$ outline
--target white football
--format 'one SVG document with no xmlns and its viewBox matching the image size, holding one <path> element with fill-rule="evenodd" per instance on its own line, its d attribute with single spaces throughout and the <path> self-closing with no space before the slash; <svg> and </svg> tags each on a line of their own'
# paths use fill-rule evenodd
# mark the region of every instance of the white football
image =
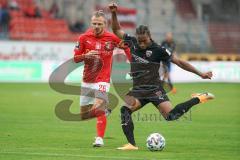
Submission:
<svg viewBox="0 0 240 160">
<path fill-rule="evenodd" d="M 157 133 L 153 133 L 148 136 L 146 145 L 149 150 L 152 151 L 160 151 L 164 149 L 166 142 L 165 144 L 165 139 L 161 134 Z"/>
</svg>

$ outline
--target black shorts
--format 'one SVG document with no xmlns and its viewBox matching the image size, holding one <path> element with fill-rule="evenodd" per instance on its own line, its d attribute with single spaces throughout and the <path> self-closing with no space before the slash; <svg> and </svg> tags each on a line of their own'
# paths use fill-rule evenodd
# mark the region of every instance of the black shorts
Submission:
<svg viewBox="0 0 240 160">
<path fill-rule="evenodd" d="M 166 94 L 165 90 L 161 87 L 156 87 L 151 89 L 147 88 L 142 88 L 134 89 L 128 92 L 127 94 L 128 96 L 132 96 L 140 101 L 142 107 L 147 104 L 150 103 L 151 103 L 156 106 L 157 106 L 161 103 L 169 100 L 168 96 Z"/>
</svg>

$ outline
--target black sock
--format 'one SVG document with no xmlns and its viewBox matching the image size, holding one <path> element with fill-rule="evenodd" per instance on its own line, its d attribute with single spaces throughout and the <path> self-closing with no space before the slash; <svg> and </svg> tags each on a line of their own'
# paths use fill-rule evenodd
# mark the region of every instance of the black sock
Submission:
<svg viewBox="0 0 240 160">
<path fill-rule="evenodd" d="M 188 112 L 189 109 L 193 106 L 199 103 L 201 101 L 197 98 L 193 98 L 188 101 L 178 104 L 175 108 L 171 110 L 166 118 L 167 121 L 170 121 L 175 120 L 181 117 L 184 113 Z"/>
<path fill-rule="evenodd" d="M 136 145 L 134 137 L 134 132 L 133 134 L 134 128 L 134 126 L 131 115 L 132 111 L 128 108 L 125 106 L 124 105 L 121 109 L 121 119 L 122 129 L 129 143 L 133 144 L 131 145 Z"/>
</svg>

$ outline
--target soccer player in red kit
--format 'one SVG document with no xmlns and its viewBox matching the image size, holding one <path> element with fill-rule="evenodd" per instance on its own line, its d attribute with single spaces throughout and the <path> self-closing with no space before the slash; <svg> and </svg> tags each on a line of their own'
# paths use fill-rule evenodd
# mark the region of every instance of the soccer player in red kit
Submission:
<svg viewBox="0 0 240 160">
<path fill-rule="evenodd" d="M 76 63 L 84 61 L 83 81 L 81 84 L 81 94 L 80 98 L 81 116 L 82 120 L 97 117 L 97 126 L 96 124 L 97 132 L 97 136 L 93 145 L 95 147 L 100 147 L 104 145 L 103 140 L 104 135 L 107 121 L 105 111 L 107 110 L 108 100 L 107 92 L 109 92 L 110 86 L 110 79 L 112 64 L 112 57 L 114 48 L 119 46 L 121 44 L 121 40 L 116 36 L 105 29 L 106 25 L 106 19 L 104 14 L 102 11 L 98 11 L 93 14 L 91 21 L 91 27 L 84 33 L 80 35 L 79 39 L 74 51 L 74 60 Z M 130 58 L 130 49 L 126 47 L 125 52 L 129 60 Z"/>
</svg>

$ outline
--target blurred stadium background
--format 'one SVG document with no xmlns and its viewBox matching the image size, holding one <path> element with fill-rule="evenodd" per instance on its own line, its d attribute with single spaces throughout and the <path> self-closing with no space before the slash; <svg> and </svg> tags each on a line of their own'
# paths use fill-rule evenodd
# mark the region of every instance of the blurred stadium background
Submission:
<svg viewBox="0 0 240 160">
<path fill-rule="evenodd" d="M 190 93 L 197 91 L 209 91 L 214 93 L 217 99 L 198 108 L 193 117 L 196 121 L 189 123 L 169 123 L 160 122 L 160 126 L 156 123 L 141 122 L 136 124 L 136 132 L 140 134 L 136 138 L 142 150 L 145 146 L 145 139 L 148 134 L 160 130 L 164 134 L 167 140 L 167 148 L 165 152 L 158 154 L 142 151 L 144 152 L 119 153 L 113 149 L 125 142 L 119 123 L 119 111 L 115 112 L 110 116 L 105 148 L 98 150 L 91 149 L 91 143 L 95 134 L 94 121 L 79 123 L 62 122 L 54 115 L 54 108 L 57 102 L 67 97 L 50 89 L 47 83 L 50 75 L 57 66 L 73 57 L 73 50 L 78 36 L 88 28 L 92 12 L 97 9 L 104 9 L 108 15 L 107 6 L 110 0 L 0 0 L 0 142 L 0 159 L 53 159 L 95 159 L 99 158 L 118 159 L 117 154 L 125 159 L 135 159 L 142 160 L 148 157 L 154 159 L 164 158 L 169 159 L 239 159 L 239 129 L 240 61 L 240 0 L 119 0 L 119 18 L 125 31 L 134 34 L 135 27 L 141 24 L 149 25 L 154 39 L 160 44 L 166 32 L 172 32 L 177 45 L 177 54 L 201 70 L 212 70 L 214 74 L 213 80 L 203 80 L 174 66 L 171 73 L 173 82 L 185 82 L 176 86 L 178 91 L 176 96 L 169 95 L 176 103 L 186 100 Z M 68 80 L 72 82 L 80 82 L 81 67 L 69 75 Z M 114 61 L 120 63 L 125 60 L 121 50 L 116 50 Z M 74 110 L 78 112 L 79 97 L 74 95 Z M 151 107 L 142 112 L 153 113 Z M 121 65 L 117 64 L 113 70 L 121 69 Z"/>
<path fill-rule="evenodd" d="M 0 69 L 1 73 L 0 77 L 0 81 L 47 81 L 50 73 L 56 65 L 53 61 L 58 63 L 66 60 L 72 58 L 74 45 L 80 33 L 85 31 L 89 24 L 89 20 L 92 12 L 97 9 L 104 9 L 108 15 L 107 4 L 111 1 L 105 0 L 4 0 L 0 0 L 0 47 Z M 160 43 L 164 38 L 165 32 L 172 32 L 177 45 L 177 53 L 184 59 L 193 61 L 216 62 L 206 66 L 200 65 L 199 67 L 214 67 L 213 70 L 216 70 L 216 81 L 239 81 L 240 41 L 240 0 L 234 0 L 229 1 L 221 0 L 125 0 L 119 0 L 119 17 L 122 26 L 128 32 L 134 34 L 134 30 L 137 25 L 142 24 L 149 25 L 154 39 Z M 173 78 L 176 81 L 184 81 L 177 78 L 179 74 L 173 68 Z M 114 58 L 115 61 L 122 61 L 121 53 Z M 233 63 L 225 63 L 226 61 Z"/>
</svg>

